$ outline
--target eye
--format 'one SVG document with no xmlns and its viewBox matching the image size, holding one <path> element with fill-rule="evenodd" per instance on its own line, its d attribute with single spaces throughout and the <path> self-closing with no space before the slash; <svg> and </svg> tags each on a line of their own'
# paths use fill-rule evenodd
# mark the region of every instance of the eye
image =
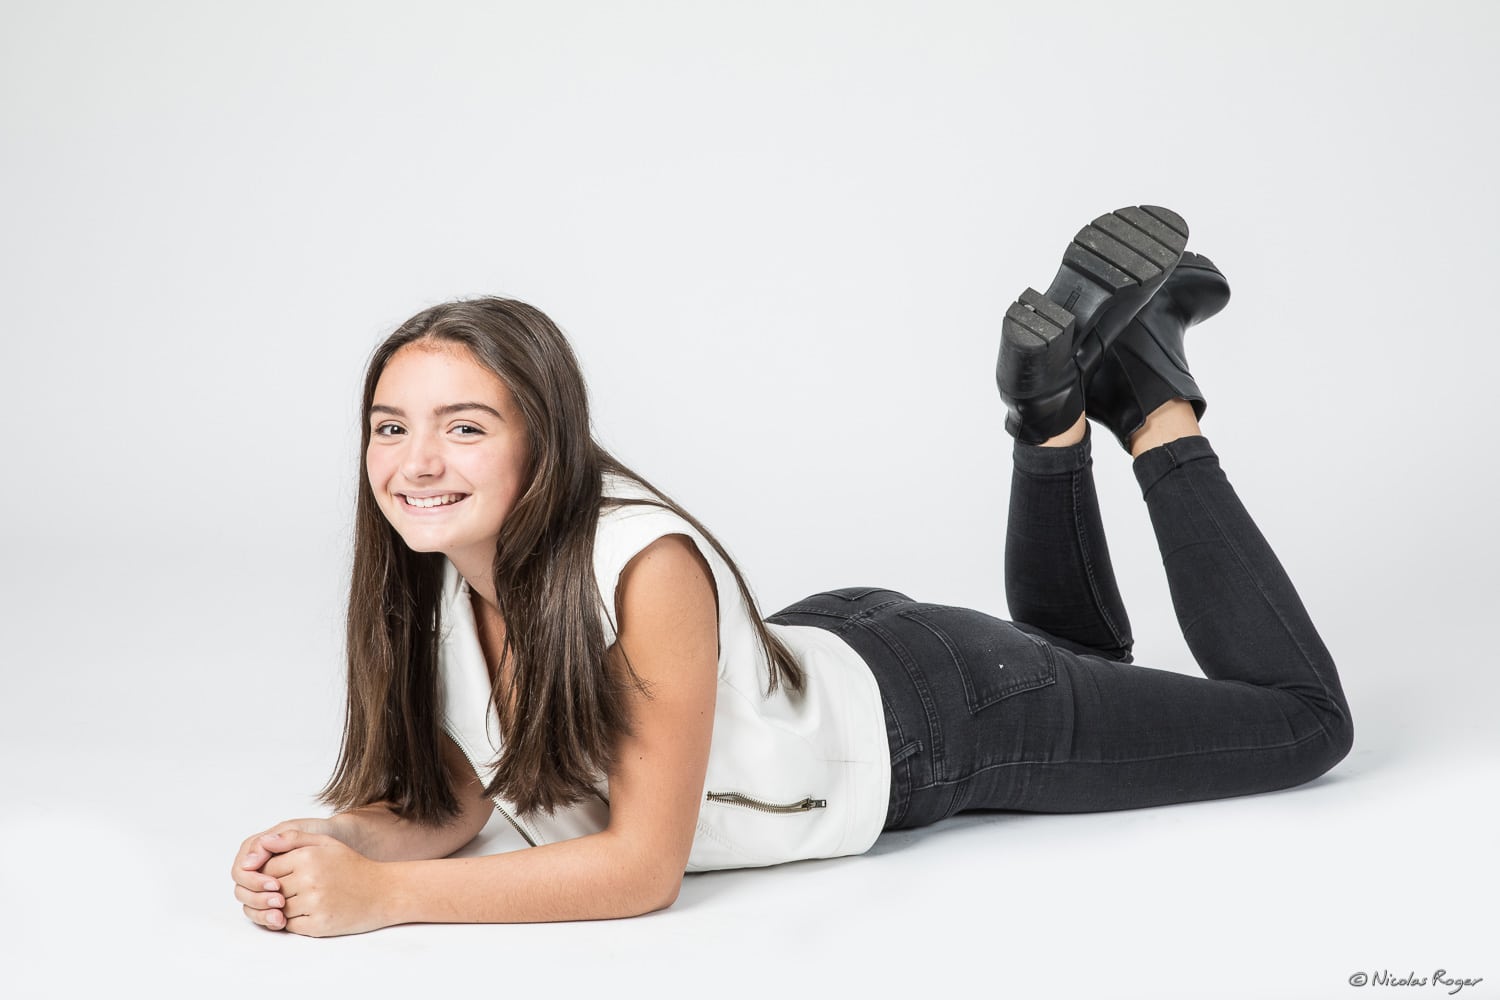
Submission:
<svg viewBox="0 0 1500 1000">
<path fill-rule="evenodd" d="M 384 423 L 377 426 L 372 432 L 374 436 L 383 437 L 389 437 L 395 435 L 384 433 L 388 430 L 402 431 L 399 425 L 392 423 Z"/>
<path fill-rule="evenodd" d="M 484 432 L 480 429 L 472 425 L 463 424 L 454 426 L 453 430 L 457 431 L 462 430 L 468 430 L 474 432 L 473 434 L 463 434 L 459 436 L 475 436 L 482 435 Z"/>
</svg>

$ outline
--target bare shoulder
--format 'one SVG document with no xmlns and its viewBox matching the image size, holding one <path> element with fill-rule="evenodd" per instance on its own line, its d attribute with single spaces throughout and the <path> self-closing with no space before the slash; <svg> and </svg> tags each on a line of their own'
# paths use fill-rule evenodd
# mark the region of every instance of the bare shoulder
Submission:
<svg viewBox="0 0 1500 1000">
<path fill-rule="evenodd" d="M 644 629 L 681 626 L 695 620 L 716 631 L 718 596 L 709 564 L 693 539 L 684 534 L 669 534 L 656 539 L 631 558 L 621 573 L 616 595 L 616 609 L 622 638 L 638 634 Z"/>
</svg>

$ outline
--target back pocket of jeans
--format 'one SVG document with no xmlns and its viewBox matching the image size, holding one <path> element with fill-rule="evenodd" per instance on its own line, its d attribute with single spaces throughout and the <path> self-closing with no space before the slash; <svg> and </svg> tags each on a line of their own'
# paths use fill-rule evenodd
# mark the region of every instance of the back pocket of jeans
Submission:
<svg viewBox="0 0 1500 1000">
<path fill-rule="evenodd" d="M 953 663 L 963 684 L 966 701 L 971 715 L 1014 695 L 1056 683 L 1056 663 L 1046 642 L 1014 627 L 1011 623 L 971 609 L 936 605 L 920 605 L 897 613 L 917 627 L 902 639 L 921 665 L 933 670 L 931 658 L 945 658 Z"/>
</svg>

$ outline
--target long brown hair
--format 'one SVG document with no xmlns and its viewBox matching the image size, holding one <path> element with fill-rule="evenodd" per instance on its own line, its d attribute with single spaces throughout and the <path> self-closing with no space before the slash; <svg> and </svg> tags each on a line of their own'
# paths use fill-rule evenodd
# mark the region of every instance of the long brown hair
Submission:
<svg viewBox="0 0 1500 1000">
<path fill-rule="evenodd" d="M 612 768 L 619 739 L 630 731 L 624 681 L 608 669 L 601 613 L 609 616 L 596 582 L 592 551 L 601 508 L 607 504 L 649 504 L 673 510 L 694 526 L 730 567 L 770 664 L 768 697 L 783 679 L 795 691 L 803 690 L 806 676 L 789 651 L 765 626 L 743 575 L 714 536 L 673 500 L 616 459 L 593 440 L 585 381 L 572 349 L 558 327 L 538 309 L 513 299 L 481 298 L 437 305 L 411 317 L 373 351 L 364 377 L 353 561 L 346 625 L 348 685 L 344 737 L 334 773 L 320 794 L 323 801 L 339 811 L 384 801 L 399 815 L 419 822 L 440 823 L 457 813 L 458 803 L 443 764 L 438 677 L 438 645 L 444 554 L 412 552 L 380 511 L 364 468 L 375 386 L 395 351 L 415 341 L 460 345 L 504 383 L 524 416 L 532 458 L 526 487 L 502 525 L 493 562 L 493 582 L 506 632 L 503 652 L 514 666 L 508 690 L 492 690 L 506 744 L 487 794 L 503 796 L 524 813 L 570 805 L 591 792 L 593 782 Z M 636 481 L 659 499 L 601 497 L 605 471 Z M 630 682 L 647 692 L 626 659 Z"/>
</svg>

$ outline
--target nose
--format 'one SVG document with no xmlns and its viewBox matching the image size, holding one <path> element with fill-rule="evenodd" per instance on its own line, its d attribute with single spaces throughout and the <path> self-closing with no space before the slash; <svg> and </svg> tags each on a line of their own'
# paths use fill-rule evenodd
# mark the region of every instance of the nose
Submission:
<svg viewBox="0 0 1500 1000">
<path fill-rule="evenodd" d="M 440 476 L 443 470 L 441 443 L 435 435 L 414 432 L 410 434 L 402 461 L 402 473 L 409 480 L 414 482 L 425 477 Z"/>
</svg>

